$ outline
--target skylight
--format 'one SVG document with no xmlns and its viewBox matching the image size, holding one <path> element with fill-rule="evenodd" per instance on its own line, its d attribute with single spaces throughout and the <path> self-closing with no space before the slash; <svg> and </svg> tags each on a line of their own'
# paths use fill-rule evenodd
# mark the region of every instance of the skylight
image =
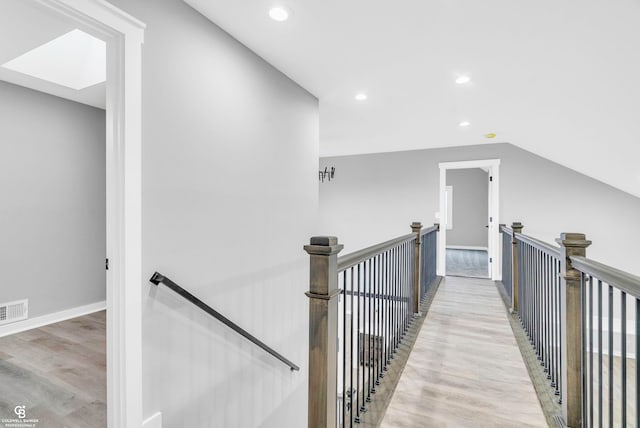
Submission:
<svg viewBox="0 0 640 428">
<path fill-rule="evenodd" d="M 77 90 L 83 89 L 105 81 L 106 77 L 106 43 L 78 29 L 75 29 L 20 56 L 2 65 L 2 67 L 63 86 Z"/>
</svg>

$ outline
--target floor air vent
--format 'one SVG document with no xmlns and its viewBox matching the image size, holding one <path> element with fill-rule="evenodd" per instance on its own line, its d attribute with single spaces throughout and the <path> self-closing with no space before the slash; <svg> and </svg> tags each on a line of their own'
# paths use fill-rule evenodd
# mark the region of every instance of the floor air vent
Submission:
<svg viewBox="0 0 640 428">
<path fill-rule="evenodd" d="M 23 300 L 0 304 L 0 325 L 2 325 L 26 319 L 28 318 L 28 299 Z"/>
</svg>

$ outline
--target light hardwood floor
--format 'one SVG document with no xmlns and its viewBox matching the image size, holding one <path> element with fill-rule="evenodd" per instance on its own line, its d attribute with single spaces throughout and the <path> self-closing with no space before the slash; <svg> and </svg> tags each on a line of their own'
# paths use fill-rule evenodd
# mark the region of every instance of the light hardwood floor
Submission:
<svg viewBox="0 0 640 428">
<path fill-rule="evenodd" d="M 0 343 L 0 419 L 17 417 L 14 410 L 17 405 L 26 406 L 27 419 L 39 419 L 38 428 L 106 427 L 106 339 L 105 310 L 96 313 L 1 338 Z"/>
<path fill-rule="evenodd" d="M 446 272 L 447 276 L 456 276 L 480 278 L 489 278 L 488 255 L 487 250 L 477 250 L 455 249 L 448 248 L 446 251 Z"/>
<path fill-rule="evenodd" d="M 447 277 L 441 284 L 426 318 L 384 418 L 381 426 L 385 428 L 454 427 L 548 427 L 546 421 L 514 337 L 502 302 L 493 281 L 469 278 Z"/>
</svg>

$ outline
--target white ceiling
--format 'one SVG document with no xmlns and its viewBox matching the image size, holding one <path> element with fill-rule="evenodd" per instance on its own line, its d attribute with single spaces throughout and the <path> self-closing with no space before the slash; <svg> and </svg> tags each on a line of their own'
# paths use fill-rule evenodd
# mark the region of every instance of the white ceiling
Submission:
<svg viewBox="0 0 640 428">
<path fill-rule="evenodd" d="M 0 64 L 3 64 L 27 52 L 67 33 L 75 29 L 74 25 L 45 11 L 33 1 L 27 0 L 0 0 Z M 72 89 L 8 69 L 0 66 L 0 80 L 8 82 L 100 108 L 105 108 L 105 84 L 101 83 L 79 90 Z"/>
<path fill-rule="evenodd" d="M 279 24 L 268 17 L 268 10 L 275 2 L 271 0 L 184 0 L 320 99 L 321 154 L 325 156 L 501 142 L 510 142 L 640 197 L 640 9 L 640 0 L 527 1 L 511 0 L 411 0 L 395 2 L 375 0 L 282 0 L 294 13 L 288 21 Z M 468 74 L 473 81 L 464 87 L 453 83 L 458 74 Z M 355 93 L 366 90 L 368 101 L 354 101 Z M 472 123 L 467 129 L 456 126 L 463 119 Z M 496 132 L 496 139 L 484 139 L 483 134 Z"/>
</svg>

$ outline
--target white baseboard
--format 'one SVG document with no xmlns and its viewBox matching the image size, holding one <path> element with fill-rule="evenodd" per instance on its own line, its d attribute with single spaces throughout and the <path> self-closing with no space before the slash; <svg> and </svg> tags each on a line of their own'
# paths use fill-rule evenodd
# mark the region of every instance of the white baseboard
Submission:
<svg viewBox="0 0 640 428">
<path fill-rule="evenodd" d="M 106 309 L 106 301 L 103 301 L 95 303 L 77 307 L 57 312 L 28 319 L 5 325 L 0 327 L 0 337 L 3 337 L 36 328 L 92 313 Z"/>
<path fill-rule="evenodd" d="M 143 421 L 142 427 L 145 428 L 162 428 L 162 416 L 161 412 L 157 412 L 151 416 Z"/>
<path fill-rule="evenodd" d="M 476 250 L 487 251 L 488 253 L 488 247 L 472 246 L 466 246 L 450 245 L 446 245 L 446 249 L 450 249 L 469 250 Z"/>
</svg>

